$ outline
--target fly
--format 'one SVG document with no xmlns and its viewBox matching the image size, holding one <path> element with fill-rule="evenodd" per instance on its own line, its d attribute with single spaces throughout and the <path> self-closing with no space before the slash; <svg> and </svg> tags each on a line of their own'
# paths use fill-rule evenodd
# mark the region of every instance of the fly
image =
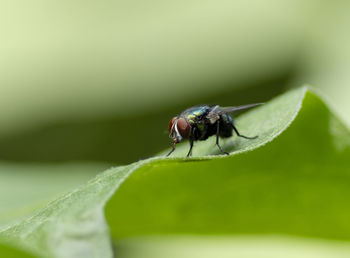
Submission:
<svg viewBox="0 0 350 258">
<path fill-rule="evenodd" d="M 194 141 L 203 141 L 216 134 L 216 143 L 221 153 L 229 155 L 229 153 L 223 150 L 219 143 L 219 137 L 226 138 L 231 137 L 234 131 L 240 137 L 247 139 L 255 139 L 259 136 L 250 137 L 240 134 L 235 126 L 232 118 L 229 113 L 254 107 L 264 103 L 256 103 L 247 105 L 232 107 L 221 107 L 218 105 L 212 106 L 204 105 L 192 107 L 185 110 L 179 115 L 171 119 L 168 125 L 169 136 L 172 140 L 172 148 L 167 155 L 168 157 L 175 149 L 175 145 L 185 139 L 189 139 L 190 147 L 187 156 L 188 158 L 191 154 Z"/>
</svg>

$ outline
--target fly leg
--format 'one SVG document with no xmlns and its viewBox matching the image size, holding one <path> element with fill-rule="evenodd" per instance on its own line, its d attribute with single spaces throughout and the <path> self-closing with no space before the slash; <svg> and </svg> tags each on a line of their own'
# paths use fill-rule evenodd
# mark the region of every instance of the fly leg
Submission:
<svg viewBox="0 0 350 258">
<path fill-rule="evenodd" d="M 190 157 L 192 153 L 192 150 L 194 142 L 194 136 L 196 129 L 195 127 L 191 127 L 190 132 L 190 139 L 189 137 L 190 148 L 186 157 Z"/>
<path fill-rule="evenodd" d="M 245 136 L 240 134 L 237 129 L 232 122 L 231 125 L 234 131 L 236 132 L 237 136 L 247 139 L 255 139 L 259 137 L 257 136 L 251 137 Z"/>
<path fill-rule="evenodd" d="M 219 123 L 220 125 L 219 121 L 217 121 L 217 125 L 216 140 L 216 144 L 221 152 L 222 153 L 228 155 L 229 155 L 229 153 L 224 151 L 220 145 L 219 142 L 219 134 L 220 130 Z"/>
<path fill-rule="evenodd" d="M 190 157 L 192 151 L 193 145 L 194 140 L 192 138 L 191 137 L 189 141 L 190 143 L 190 147 L 189 151 L 187 155 L 187 157 Z"/>
<path fill-rule="evenodd" d="M 175 144 L 173 141 L 172 146 L 172 148 L 168 154 L 166 156 L 168 157 L 175 149 Z"/>
</svg>

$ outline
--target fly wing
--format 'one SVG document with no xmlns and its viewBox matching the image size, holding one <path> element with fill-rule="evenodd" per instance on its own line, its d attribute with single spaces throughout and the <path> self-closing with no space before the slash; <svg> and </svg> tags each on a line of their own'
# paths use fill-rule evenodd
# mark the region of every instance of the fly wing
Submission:
<svg viewBox="0 0 350 258">
<path fill-rule="evenodd" d="M 254 103 L 256 104 L 251 104 L 239 106 L 231 107 L 222 107 L 216 106 L 212 109 L 211 113 L 212 112 L 216 114 L 221 114 L 230 113 L 235 111 L 247 109 L 260 105 L 265 104 L 263 103 Z"/>
</svg>

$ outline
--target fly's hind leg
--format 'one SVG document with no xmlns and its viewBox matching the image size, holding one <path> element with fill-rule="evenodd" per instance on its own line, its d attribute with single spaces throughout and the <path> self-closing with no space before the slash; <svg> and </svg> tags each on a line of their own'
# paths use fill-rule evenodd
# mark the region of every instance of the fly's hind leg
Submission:
<svg viewBox="0 0 350 258">
<path fill-rule="evenodd" d="M 237 135 L 237 136 L 247 139 L 254 139 L 258 138 L 258 135 L 254 136 L 255 137 L 251 137 L 245 136 L 240 134 L 237 129 L 232 122 L 231 125 L 233 129 Z"/>
</svg>

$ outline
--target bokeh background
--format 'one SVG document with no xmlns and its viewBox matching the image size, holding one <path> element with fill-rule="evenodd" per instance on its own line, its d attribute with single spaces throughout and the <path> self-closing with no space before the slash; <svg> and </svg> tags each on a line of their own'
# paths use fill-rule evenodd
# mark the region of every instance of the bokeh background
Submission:
<svg viewBox="0 0 350 258">
<path fill-rule="evenodd" d="M 282 1 L 278 0 L 250 1 L 236 0 L 122 1 L 64 1 L 12 1 L 0 1 L 0 151 L 2 186 L 14 198 L 0 197 L 1 209 L 11 210 L 22 205 L 24 194 L 29 204 L 46 192 L 48 198 L 81 182 L 112 165 L 125 164 L 151 156 L 169 147 L 167 125 L 170 118 L 187 107 L 202 103 L 226 105 L 236 105 L 266 101 L 288 89 L 298 87 L 305 83 L 314 85 L 344 122 L 350 125 L 350 2 L 345 0 L 306 0 Z M 56 188 L 42 186 L 49 180 L 60 180 Z M 37 194 L 30 183 L 35 183 L 41 194 Z M 46 176 L 38 176 L 31 180 L 33 171 Z M 7 222 L 11 220 L 13 214 L 8 212 L 7 219 L 2 219 Z M 76 165 L 85 162 L 93 165 Z"/>
<path fill-rule="evenodd" d="M 3 1 L 0 10 L 0 70 L 0 158 L 4 160 L 23 161 L 47 161 L 94 160 L 122 164 L 147 157 L 169 146 L 166 130 L 169 119 L 184 108 L 199 103 L 217 103 L 223 105 L 234 105 L 267 100 L 291 87 L 297 87 L 305 83 L 318 87 L 343 119 L 350 123 L 350 75 L 349 71 L 350 61 L 350 3 L 344 0 L 332 1 L 279 1 L 275 0 L 255 1 L 149 1 Z"/>
</svg>

